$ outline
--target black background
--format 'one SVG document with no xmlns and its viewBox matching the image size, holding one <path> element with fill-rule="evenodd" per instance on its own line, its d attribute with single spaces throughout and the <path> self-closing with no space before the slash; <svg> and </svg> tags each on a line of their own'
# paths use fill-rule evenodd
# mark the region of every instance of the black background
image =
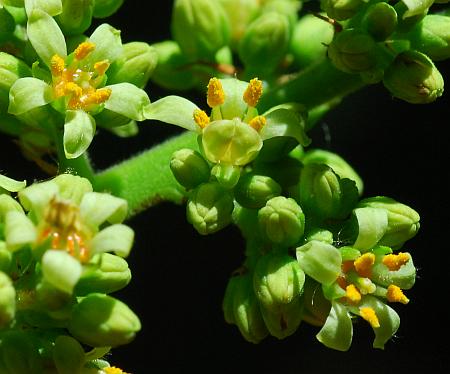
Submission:
<svg viewBox="0 0 450 374">
<path fill-rule="evenodd" d="M 221 307 L 223 293 L 230 273 L 241 264 L 244 244 L 235 228 L 231 227 L 211 236 L 202 237 L 186 223 L 184 207 L 166 203 L 142 213 L 127 223 L 136 230 L 136 244 L 128 260 L 133 274 L 132 283 L 114 295 L 127 302 L 141 318 L 143 328 L 131 344 L 113 350 L 110 361 L 128 372 L 136 374 L 151 373 L 259 373 L 263 374 L 332 373 L 450 373 L 448 336 L 447 328 L 450 314 L 447 306 L 449 267 L 447 259 L 449 192 L 448 176 L 449 144 L 447 132 L 450 115 L 450 90 L 433 104 L 413 105 L 392 98 L 381 85 L 373 85 L 349 96 L 310 133 L 313 140 L 312 147 L 324 147 L 340 154 L 354 166 L 365 182 L 365 196 L 387 195 L 413 207 L 421 214 L 421 228 L 418 235 L 404 247 L 413 254 L 418 273 L 416 285 L 407 294 L 411 301 L 407 306 L 394 306 L 401 318 L 401 326 L 394 339 L 387 344 L 384 351 L 371 348 L 373 333 L 366 323 L 356 324 L 352 348 L 344 353 L 327 349 L 314 338 L 318 329 L 302 323 L 296 334 L 282 341 L 269 337 L 257 346 L 246 342 L 235 327 L 224 323 Z M 152 43 L 169 37 L 171 1 L 149 1 L 127 0 L 119 12 L 106 21 L 122 31 L 122 41 L 140 40 Z M 119 139 L 103 131 L 96 136 L 90 150 L 94 165 L 99 171 L 179 132 L 177 128 L 157 122 L 141 123 L 139 137 Z M 22 158 L 10 139 L 0 134 L 0 170 L 9 176 L 30 181 L 41 176 L 33 165 Z M 149 82 L 147 90 L 152 102 L 169 93 Z M 450 77 L 450 63 L 437 63 L 446 80 Z M 194 94 L 193 99 L 204 107 L 203 97 Z"/>
</svg>

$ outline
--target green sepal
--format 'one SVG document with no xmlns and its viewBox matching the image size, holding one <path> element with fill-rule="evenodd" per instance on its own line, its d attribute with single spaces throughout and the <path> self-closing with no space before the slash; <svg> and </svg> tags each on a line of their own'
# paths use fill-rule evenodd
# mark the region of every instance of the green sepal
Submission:
<svg viewBox="0 0 450 374">
<path fill-rule="evenodd" d="M 121 124 L 117 126 L 110 128 L 109 129 L 110 132 L 117 136 L 121 138 L 126 138 L 136 136 L 139 132 L 139 128 L 136 122 L 137 121 L 131 120 L 125 124 Z"/>
<path fill-rule="evenodd" d="M 135 121 L 143 121 L 145 118 L 144 111 L 150 103 L 150 99 L 145 91 L 130 83 L 119 83 L 104 87 L 111 90 L 111 94 L 109 98 L 105 103 L 105 108 Z"/>
<path fill-rule="evenodd" d="M 27 14 L 29 18 L 33 10 L 38 9 L 46 13 L 51 16 L 55 16 L 61 13 L 63 9 L 62 0 L 24 0 L 24 5 Z"/>
<path fill-rule="evenodd" d="M 34 225 L 31 221 L 25 214 L 18 211 L 10 211 L 6 214 L 5 221 L 5 226 L 4 230 L 7 248 L 11 251 L 15 251 L 25 246 L 25 245 L 33 243 L 37 237 L 37 231 Z"/>
<path fill-rule="evenodd" d="M 332 245 L 322 242 L 313 240 L 297 248 L 296 251 L 297 259 L 301 267 L 308 276 L 325 285 L 329 285 L 335 281 L 341 272 L 342 259 L 340 251 Z"/>
<path fill-rule="evenodd" d="M 231 120 L 220 120 L 212 122 L 203 130 L 202 141 L 203 148 L 206 158 L 213 163 L 228 163 L 234 165 L 245 165 L 255 159 L 262 146 L 262 140 L 258 132 L 238 118 Z"/>
<path fill-rule="evenodd" d="M 51 60 L 54 55 L 58 55 L 64 59 L 67 55 L 66 42 L 63 34 L 55 20 L 47 13 L 39 9 L 33 9 L 28 18 L 27 29 L 27 35 L 33 47 L 38 55 L 49 68 L 51 68 Z"/>
<path fill-rule="evenodd" d="M 91 242 L 91 248 L 94 253 L 108 252 L 112 251 L 117 255 L 121 257 L 127 257 L 132 247 L 134 238 L 134 231 L 129 227 L 125 225 L 121 224 L 115 224 L 105 228 L 95 235 Z"/>
<path fill-rule="evenodd" d="M 21 206 L 15 199 L 10 196 L 6 194 L 0 194 L 0 224 L 3 224 L 5 220 L 6 214 L 11 211 L 16 211 L 22 213 L 23 213 L 23 210 Z M 0 230 L 0 234 L 1 236 L 1 232 Z"/>
<path fill-rule="evenodd" d="M 119 59 L 122 54 L 123 49 L 120 35 L 120 31 L 116 29 L 108 24 L 102 24 L 96 28 L 89 38 L 89 41 L 95 44 L 95 49 L 84 58 L 85 64 L 93 66 L 97 61 L 107 60 L 111 63 Z"/>
<path fill-rule="evenodd" d="M 351 318 L 345 306 L 337 301 L 332 301 L 332 307 L 329 315 L 323 327 L 316 336 L 319 341 L 327 347 L 341 351 L 347 351 L 350 347 L 352 341 L 353 331 L 353 327 Z"/>
<path fill-rule="evenodd" d="M 342 261 L 353 261 L 357 259 L 357 258 L 361 256 L 361 252 L 355 248 L 348 246 L 344 246 L 339 248 L 342 257 Z"/>
<path fill-rule="evenodd" d="M 0 174 L 0 194 L 2 191 L 2 189 L 11 192 L 17 192 L 21 190 L 26 187 L 26 181 L 17 181 L 13 179 Z M 3 195 L 0 195 L 1 199 Z"/>
<path fill-rule="evenodd" d="M 262 140 L 270 139 L 276 137 L 293 137 L 303 146 L 307 146 L 311 143 L 311 139 L 306 134 L 304 129 L 305 121 L 300 115 L 292 110 L 281 108 L 275 108 L 262 115 L 266 118 L 266 125 L 261 129 L 260 133 Z"/>
<path fill-rule="evenodd" d="M 211 175 L 224 187 L 228 189 L 233 189 L 238 182 L 241 174 L 242 167 L 224 163 L 218 163 L 213 166 L 211 170 Z"/>
<path fill-rule="evenodd" d="M 144 113 L 146 119 L 159 121 L 178 126 L 190 131 L 201 132 L 201 128 L 196 123 L 193 118 L 194 110 L 199 109 L 194 103 L 184 98 L 175 95 L 171 95 L 162 98 L 152 103 L 145 108 Z"/>
<path fill-rule="evenodd" d="M 322 285 L 322 292 L 325 298 L 330 301 L 344 297 L 346 294 L 345 290 L 336 283 L 338 282 L 335 282 L 329 285 Z"/>
<path fill-rule="evenodd" d="M 52 181 L 48 181 L 40 183 L 35 183 L 26 188 L 22 190 L 18 193 L 19 200 L 22 205 L 26 211 L 32 211 L 33 219 L 39 221 L 44 213 L 45 208 L 50 200 L 59 193 L 59 189 L 57 184 Z"/>
<path fill-rule="evenodd" d="M 61 335 L 56 338 L 54 345 L 53 352 L 53 360 L 55 364 L 57 370 L 59 374 L 81 374 L 85 363 L 85 353 L 83 348 L 79 342 L 71 336 L 65 335 Z"/>
<path fill-rule="evenodd" d="M 54 287 L 68 294 L 72 294 L 74 288 L 82 273 L 82 266 L 79 261 L 63 250 L 56 249 L 54 250 L 47 250 L 42 257 L 42 272 L 45 280 Z"/>
<path fill-rule="evenodd" d="M 46 105 L 53 100 L 53 91 L 50 85 L 41 80 L 31 77 L 25 77 L 17 80 L 12 86 L 9 95 L 9 103 L 8 112 L 15 115 L 19 115 L 36 108 Z"/>
<path fill-rule="evenodd" d="M 95 134 L 96 126 L 94 118 L 89 114 L 82 110 L 67 110 L 65 119 L 63 140 L 65 156 L 69 159 L 73 159 L 82 155 L 87 149 L 91 143 Z"/>
<path fill-rule="evenodd" d="M 85 223 L 95 228 L 107 221 L 112 224 L 121 223 L 127 216 L 128 205 L 126 200 L 105 193 L 89 192 L 84 195 L 80 205 L 80 215 Z"/>
<path fill-rule="evenodd" d="M 95 0 L 94 4 L 94 12 L 93 14 L 95 18 L 105 18 L 110 16 L 116 12 L 121 6 L 123 4 L 124 0 Z"/>
</svg>

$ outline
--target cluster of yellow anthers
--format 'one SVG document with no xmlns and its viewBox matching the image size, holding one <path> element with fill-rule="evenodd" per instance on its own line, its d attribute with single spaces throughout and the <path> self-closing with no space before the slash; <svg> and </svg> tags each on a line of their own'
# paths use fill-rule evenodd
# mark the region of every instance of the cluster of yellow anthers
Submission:
<svg viewBox="0 0 450 374">
<path fill-rule="evenodd" d="M 95 44 L 90 42 L 82 42 L 75 50 L 73 54 L 73 59 L 64 59 L 58 55 L 54 55 L 51 60 L 51 69 L 54 94 L 56 98 L 67 97 L 66 105 L 68 109 L 74 110 L 79 109 L 90 111 L 97 105 L 105 102 L 111 96 L 111 90 L 107 88 L 96 89 L 103 82 L 105 73 L 109 66 L 108 60 L 99 61 L 94 64 L 93 70 L 86 64 L 84 60 L 95 48 Z"/>
<path fill-rule="evenodd" d="M 225 94 L 221 82 L 218 78 L 212 77 L 207 86 L 207 103 L 209 107 L 214 108 L 221 105 L 225 102 Z M 243 101 L 247 104 L 249 108 L 255 108 L 262 94 L 262 82 L 257 78 L 253 78 L 249 83 L 243 95 Z M 194 120 L 201 129 L 205 128 L 209 124 L 211 120 L 208 116 L 205 111 L 199 109 L 195 109 L 193 115 Z M 265 117 L 258 115 L 249 118 L 241 118 L 257 131 L 260 131 L 266 123 Z M 213 118 L 216 119 L 223 119 L 221 118 Z"/>
<path fill-rule="evenodd" d="M 66 250 L 69 254 L 78 259 L 80 262 L 85 263 L 89 260 L 89 252 L 84 239 L 88 234 L 81 222 L 79 215 L 79 208 L 75 205 L 65 201 L 61 201 L 54 198 L 50 202 L 45 212 L 43 222 L 39 229 L 38 244 L 49 241 L 50 247 L 56 249 Z"/>
<path fill-rule="evenodd" d="M 375 263 L 376 257 L 374 253 L 365 253 L 353 261 L 344 261 L 342 265 L 342 272 L 337 281 L 340 287 L 344 289 L 346 293 L 344 300 L 353 305 L 358 305 L 362 299 L 362 295 L 371 294 L 375 292 L 378 287 L 371 281 L 372 267 Z M 383 256 L 382 263 L 391 271 L 396 271 L 410 260 L 410 254 L 400 252 L 397 254 L 390 254 Z M 402 290 L 396 285 L 392 284 L 388 286 L 385 297 L 390 302 L 398 302 L 406 304 L 410 301 L 404 294 Z M 374 310 L 369 307 L 360 307 L 359 311 L 362 318 L 369 322 L 372 327 L 376 328 L 380 326 L 378 318 Z"/>
</svg>

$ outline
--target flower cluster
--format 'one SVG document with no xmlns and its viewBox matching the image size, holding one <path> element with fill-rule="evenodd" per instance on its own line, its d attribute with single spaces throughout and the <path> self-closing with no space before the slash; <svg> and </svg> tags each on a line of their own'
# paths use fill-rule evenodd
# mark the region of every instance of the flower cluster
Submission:
<svg viewBox="0 0 450 374">
<path fill-rule="evenodd" d="M 108 194 L 93 192 L 92 186 L 87 179 L 68 174 L 62 174 L 52 179 L 24 188 L 23 183 L 1 176 L 1 188 L 5 190 L 0 196 L 0 368 L 6 372 L 41 373 L 44 367 L 54 367 L 60 372 L 79 372 L 92 367 L 92 373 L 121 373 L 108 367 L 108 363 L 99 359 L 107 353 L 110 348 L 130 342 L 140 328 L 140 321 L 127 305 L 108 294 L 127 286 L 132 276 L 124 257 L 129 254 L 134 236 L 133 230 L 122 223 L 127 213 L 127 202 Z M 8 191 L 17 191 L 18 202 Z M 83 345 L 93 349 L 85 353 Z"/>
</svg>

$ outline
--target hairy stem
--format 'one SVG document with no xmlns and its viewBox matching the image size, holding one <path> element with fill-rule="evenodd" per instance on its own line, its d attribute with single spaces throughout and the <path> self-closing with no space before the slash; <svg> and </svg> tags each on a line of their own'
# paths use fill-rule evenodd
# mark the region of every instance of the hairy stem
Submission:
<svg viewBox="0 0 450 374">
<path fill-rule="evenodd" d="M 129 214 L 132 216 L 146 209 L 163 201 L 169 201 L 177 204 L 181 204 L 185 196 L 185 191 L 178 183 L 173 176 L 169 166 L 170 159 L 173 152 L 182 148 L 186 148 L 197 149 L 197 134 L 190 132 L 185 132 L 180 135 L 176 136 L 121 163 L 115 165 L 97 174 L 94 184 L 96 191 L 106 191 L 110 192 L 116 196 L 126 199 L 129 205 Z"/>
</svg>

